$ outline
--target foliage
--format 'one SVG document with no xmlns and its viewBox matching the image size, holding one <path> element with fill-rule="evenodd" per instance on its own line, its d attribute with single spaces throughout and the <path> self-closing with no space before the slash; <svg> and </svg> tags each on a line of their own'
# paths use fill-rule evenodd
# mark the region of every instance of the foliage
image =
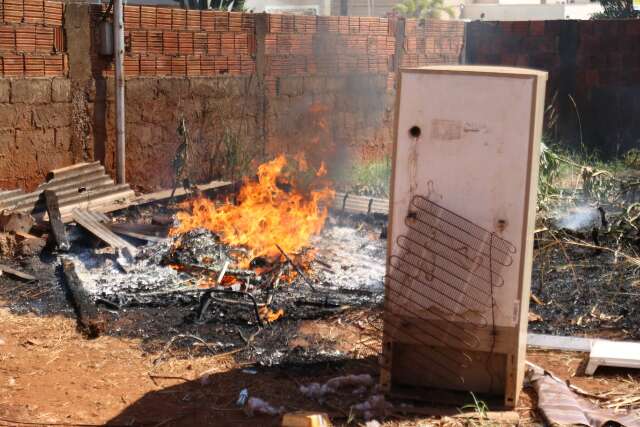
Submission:
<svg viewBox="0 0 640 427">
<path fill-rule="evenodd" d="M 238 177 L 245 176 L 249 173 L 251 162 L 251 154 L 242 149 L 241 142 L 238 134 L 234 133 L 229 127 L 225 127 L 221 141 L 223 149 L 222 153 L 223 157 L 223 163 L 227 169 L 226 171 L 227 175 L 233 180 L 237 179 Z"/>
<path fill-rule="evenodd" d="M 369 162 L 357 163 L 344 175 L 336 179 L 348 187 L 349 191 L 364 195 L 375 197 L 389 197 L 389 192 L 392 169 L 390 156 L 382 160 Z"/>
<path fill-rule="evenodd" d="M 605 162 L 595 153 L 586 152 L 583 145 L 581 152 L 569 152 L 543 142 L 541 146 L 538 182 L 538 211 L 547 211 L 551 209 L 553 204 L 559 201 L 567 202 L 575 199 L 578 188 L 582 188 L 582 198 L 591 202 L 606 203 L 615 202 L 620 196 L 624 186 L 619 176 L 628 169 L 626 161 L 614 160 Z"/>
<path fill-rule="evenodd" d="M 640 150 L 636 149 L 631 149 L 625 153 L 623 160 L 625 166 L 629 168 L 636 169 L 640 169 Z"/>
<path fill-rule="evenodd" d="M 469 418 L 469 425 L 473 427 L 479 427 L 485 425 L 488 419 L 487 415 L 489 411 L 487 404 L 483 401 L 478 399 L 472 391 L 471 393 L 474 403 L 472 404 L 468 404 L 462 407 L 461 411 L 469 410 L 473 410 L 477 416 L 478 421 Z"/>
<path fill-rule="evenodd" d="M 437 19 L 441 18 L 443 13 L 452 18 L 455 16 L 453 8 L 444 4 L 444 0 L 403 0 L 392 8 L 402 16 L 406 18 L 431 19 Z"/>
<path fill-rule="evenodd" d="M 632 0 L 600 0 L 600 3 L 604 9 L 603 12 L 599 12 L 592 15 L 590 19 L 626 19 L 639 18 L 640 14 L 634 10 Z"/>
<path fill-rule="evenodd" d="M 209 0 L 173 0 L 178 2 L 183 9 L 199 9 L 203 10 L 210 9 L 228 11 L 236 11 L 241 12 L 245 11 L 245 0 L 211 0 L 209 3 Z"/>
<path fill-rule="evenodd" d="M 559 191 L 555 185 L 556 180 L 560 174 L 561 158 L 549 148 L 543 141 L 541 144 L 538 183 L 538 210 L 545 210 L 547 207 L 547 202 L 551 196 L 557 195 Z"/>
<path fill-rule="evenodd" d="M 618 195 L 619 183 L 615 178 L 613 174 L 609 171 L 588 166 L 584 166 L 581 173 L 583 184 L 583 194 L 585 198 L 601 201 L 610 201 Z"/>
</svg>

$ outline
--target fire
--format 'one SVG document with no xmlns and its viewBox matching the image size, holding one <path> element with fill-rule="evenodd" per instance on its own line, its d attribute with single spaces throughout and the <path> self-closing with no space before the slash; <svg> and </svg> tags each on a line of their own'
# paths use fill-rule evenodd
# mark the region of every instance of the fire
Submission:
<svg viewBox="0 0 640 427">
<path fill-rule="evenodd" d="M 308 196 L 303 195 L 296 187 L 296 183 L 292 174 L 286 172 L 287 159 L 282 154 L 273 160 L 258 166 L 257 181 L 245 180 L 237 198 L 237 204 L 228 204 L 218 207 L 209 199 L 201 197 L 189 202 L 191 210 L 176 213 L 179 225 L 171 231 L 171 235 L 179 235 L 197 228 L 205 228 L 220 235 L 221 240 L 228 245 L 245 247 L 251 251 L 250 256 L 280 257 L 278 245 L 287 253 L 295 253 L 308 245 L 311 237 L 321 232 L 328 212 L 326 203 L 334 197 L 334 191 L 326 186 L 317 190 L 310 190 Z M 326 167 L 322 165 L 312 174 L 320 176 L 326 173 Z M 298 166 L 309 167 L 302 157 L 297 159 Z"/>
</svg>

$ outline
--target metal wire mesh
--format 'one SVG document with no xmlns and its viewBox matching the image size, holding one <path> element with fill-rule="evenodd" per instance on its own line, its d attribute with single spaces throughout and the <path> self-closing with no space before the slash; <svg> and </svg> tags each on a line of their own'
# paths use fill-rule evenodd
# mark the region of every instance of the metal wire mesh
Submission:
<svg viewBox="0 0 640 427">
<path fill-rule="evenodd" d="M 464 376 L 460 373 L 473 362 L 474 350 L 480 346 L 479 331 L 493 328 L 482 336 L 495 336 L 494 289 L 505 285 L 500 272 L 513 263 L 512 255 L 517 251 L 512 244 L 474 223 L 421 196 L 414 196 L 410 203 L 404 222 L 407 227 L 406 233 L 395 237 L 394 255 L 390 256 L 385 288 L 384 333 L 387 341 L 413 344 L 410 358 L 424 372 L 435 379 L 439 377 L 464 384 Z"/>
</svg>

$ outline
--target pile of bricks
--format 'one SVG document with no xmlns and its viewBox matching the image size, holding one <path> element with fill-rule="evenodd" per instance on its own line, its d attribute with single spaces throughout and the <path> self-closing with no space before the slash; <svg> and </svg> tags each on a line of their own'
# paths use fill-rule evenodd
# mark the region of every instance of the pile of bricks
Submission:
<svg viewBox="0 0 640 427">
<path fill-rule="evenodd" d="M 64 35 L 62 27 L 63 13 L 63 3 L 59 1 L 41 0 L 3 0 L 0 4 L 0 76 L 9 77 L 29 77 L 62 76 L 66 74 L 67 66 L 67 57 L 64 51 Z"/>
<path fill-rule="evenodd" d="M 232 12 L 189 10 L 148 6 L 124 6 L 126 56 L 125 61 L 125 74 L 130 77 L 171 75 L 180 76 L 213 76 L 222 74 L 245 75 L 255 72 L 255 18 L 250 14 Z M 114 72 L 113 62 L 106 62 L 100 72 L 106 76 L 112 76 Z M 96 8 L 95 18 L 99 18 L 105 7 Z"/>
</svg>

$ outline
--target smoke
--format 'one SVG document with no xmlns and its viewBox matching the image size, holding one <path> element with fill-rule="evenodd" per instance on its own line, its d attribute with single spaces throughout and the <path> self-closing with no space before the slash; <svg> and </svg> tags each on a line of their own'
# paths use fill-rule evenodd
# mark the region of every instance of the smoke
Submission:
<svg viewBox="0 0 640 427">
<path fill-rule="evenodd" d="M 569 229 L 575 231 L 583 229 L 590 229 L 593 227 L 599 227 L 601 224 L 599 211 L 595 208 L 587 205 L 582 205 L 567 210 L 554 212 L 554 216 L 558 227 Z"/>
</svg>

